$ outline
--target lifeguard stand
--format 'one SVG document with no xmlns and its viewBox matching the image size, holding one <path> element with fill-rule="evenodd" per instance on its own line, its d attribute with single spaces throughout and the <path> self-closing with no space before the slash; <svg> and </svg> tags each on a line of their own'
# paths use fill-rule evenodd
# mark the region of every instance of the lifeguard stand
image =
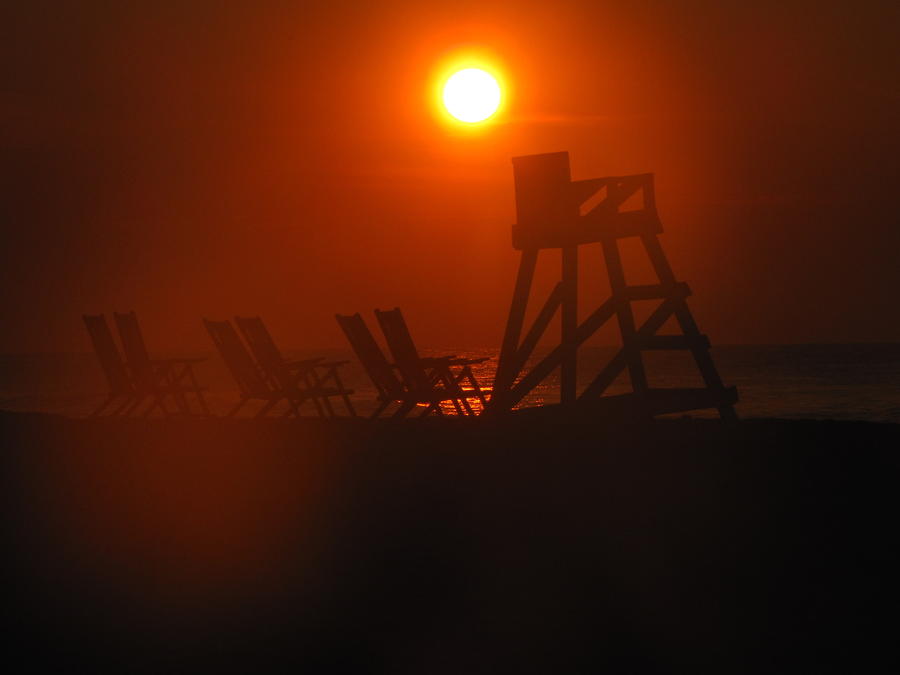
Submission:
<svg viewBox="0 0 900 675">
<path fill-rule="evenodd" d="M 677 282 L 657 236 L 663 229 L 656 211 L 652 173 L 571 181 L 568 151 L 513 158 L 517 220 L 512 229 L 512 246 L 522 254 L 489 407 L 490 412 L 510 410 L 559 366 L 560 370 L 560 401 L 562 405 L 606 408 L 610 414 L 646 416 L 708 408 L 716 408 L 723 419 L 735 419 L 736 388 L 724 386 L 709 353 L 709 339 L 699 331 L 685 299 L 691 294 L 687 283 Z M 705 384 L 703 388 L 649 388 L 642 353 L 647 350 L 690 350 Z M 599 243 L 602 248 L 612 296 L 579 323 L 577 314 L 579 245 Z M 579 347 L 614 315 L 617 319 L 622 341 L 621 349 L 579 394 L 576 384 Z M 522 330 L 539 252 L 544 249 L 561 250 L 561 279 L 555 286 L 523 339 Z M 649 285 L 627 285 L 617 240 L 628 237 L 639 237 L 660 283 Z M 559 309 L 561 317 L 561 342 L 527 371 L 529 357 Z M 661 303 L 640 326 L 636 326 L 632 301 L 657 299 Z M 602 395 L 626 368 L 630 377 L 632 393 L 613 396 Z M 659 330 L 673 314 L 682 334 L 656 335 Z M 623 210 L 624 203 L 638 196 L 640 204 L 637 208 Z M 597 204 L 582 214 L 583 205 Z"/>
</svg>

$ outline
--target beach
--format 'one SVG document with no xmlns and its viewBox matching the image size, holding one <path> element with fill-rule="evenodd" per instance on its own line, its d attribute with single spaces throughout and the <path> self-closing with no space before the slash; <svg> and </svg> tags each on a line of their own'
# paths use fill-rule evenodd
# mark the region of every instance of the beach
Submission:
<svg viewBox="0 0 900 675">
<path fill-rule="evenodd" d="M 860 343 L 850 344 L 743 345 L 713 347 L 711 352 L 726 384 L 738 386 L 739 400 L 736 410 L 742 418 L 834 419 L 900 423 L 900 343 Z M 94 353 L 56 353 L 0 356 L 0 409 L 21 412 L 51 412 L 73 417 L 85 417 L 103 401 L 108 388 Z M 212 413 L 225 414 L 239 398 L 234 381 L 221 359 L 210 352 L 161 353 L 165 356 L 204 358 L 195 368 Z M 375 408 L 376 391 L 354 354 L 347 348 L 286 350 L 286 357 L 299 359 L 317 356 L 349 361 L 341 370 L 342 379 L 354 392 L 352 399 L 360 414 L 367 415 Z M 655 387 L 696 387 L 702 384 L 692 359 L 687 354 L 672 352 L 647 352 L 649 382 Z M 452 354 L 467 358 L 488 360 L 472 367 L 482 385 L 492 383 L 497 365 L 497 349 L 448 345 L 422 350 L 425 356 Z M 578 386 L 583 389 L 618 348 L 610 346 L 588 347 L 581 349 Z M 559 375 L 553 372 L 522 401 L 523 406 L 538 406 L 558 402 Z M 632 390 L 626 373 L 611 385 L 609 393 L 615 395 Z M 546 354 L 547 348 L 537 350 L 529 366 Z M 305 415 L 317 414 L 309 403 L 300 410 Z M 251 415 L 259 406 L 250 405 L 240 414 Z M 714 416 L 716 412 L 696 411 L 690 415 Z"/>
<path fill-rule="evenodd" d="M 716 420 L 678 419 L 631 425 L 606 425 L 557 411 L 541 415 L 371 423 L 363 420 L 74 419 L 42 414 L 1 414 L 7 531 L 7 649 L 38 668 L 68 665 L 160 672 L 287 667 L 322 672 L 687 672 L 706 667 L 726 672 L 889 672 L 898 663 L 894 643 L 897 556 L 893 540 L 898 509 L 900 425 L 861 422 L 752 420 L 729 425 Z"/>
</svg>

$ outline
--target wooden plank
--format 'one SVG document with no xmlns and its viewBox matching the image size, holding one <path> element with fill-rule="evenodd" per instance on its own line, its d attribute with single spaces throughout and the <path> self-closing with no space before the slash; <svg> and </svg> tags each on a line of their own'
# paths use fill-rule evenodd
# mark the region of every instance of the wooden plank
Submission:
<svg viewBox="0 0 900 675">
<path fill-rule="evenodd" d="M 599 397 L 609 386 L 627 365 L 625 350 L 621 349 L 610 361 L 581 394 L 580 399 L 587 399 Z M 683 304 L 684 298 L 680 296 L 674 296 L 665 300 L 647 319 L 636 334 L 640 337 L 646 337 L 654 334 L 674 312 L 679 304 Z"/>
<path fill-rule="evenodd" d="M 600 242 L 604 239 L 651 236 L 661 233 L 663 228 L 655 211 L 638 211 L 621 213 L 609 212 L 600 212 L 595 209 L 586 215 L 572 220 L 561 222 L 553 230 L 537 230 L 533 227 L 514 225 L 512 231 L 513 247 L 518 250 L 557 248 Z"/>
<path fill-rule="evenodd" d="M 635 330 L 633 312 L 630 302 L 619 302 L 617 308 L 617 315 L 625 357 L 633 389 L 638 392 L 646 390 L 648 386 L 641 353 L 634 342 Z M 610 287 L 614 297 L 619 298 L 623 297 L 626 286 L 626 282 L 617 240 L 607 240 L 602 243 L 603 252 L 609 279 Z"/>
<path fill-rule="evenodd" d="M 642 236 L 642 240 L 652 264 L 663 285 L 676 283 L 674 274 L 658 239 L 655 235 L 648 234 Z M 707 347 L 698 346 L 692 349 L 695 361 L 707 386 L 713 389 L 720 389 L 723 385 L 721 378 L 717 370 Z M 689 308 L 686 303 L 682 303 L 676 309 L 676 318 L 684 334 L 690 336 L 699 336 L 700 332 Z M 729 404 L 719 409 L 722 419 L 732 420 L 736 419 L 736 413 Z"/>
<path fill-rule="evenodd" d="M 550 374 L 561 363 L 563 355 L 563 349 L 561 344 L 555 348 L 518 382 L 498 398 L 497 410 L 508 410 L 518 403 L 523 397 Z M 614 315 L 616 303 L 611 297 L 599 307 L 580 324 L 576 332 L 574 342 L 578 347 L 592 335 L 607 321 Z"/>
<path fill-rule="evenodd" d="M 535 320 L 520 347 L 516 356 L 515 362 L 510 368 L 510 379 L 514 380 L 526 363 L 556 312 L 561 303 L 562 295 L 562 283 L 557 283 Z"/>
<path fill-rule="evenodd" d="M 493 387 L 494 393 L 503 391 L 512 383 L 511 370 L 519 350 L 519 341 L 538 256 L 538 248 L 522 250 L 512 302 L 503 340 Z"/>
<path fill-rule="evenodd" d="M 671 285 L 676 283 L 674 274 L 660 243 L 658 237 L 654 234 L 648 233 L 640 236 L 651 263 L 660 281 L 664 285 Z"/>
<path fill-rule="evenodd" d="M 563 248 L 561 252 L 562 271 L 561 324 L 561 340 L 563 349 L 560 384 L 561 388 L 561 403 L 566 404 L 574 403 L 576 399 L 577 375 L 577 355 L 578 345 L 575 341 L 577 329 L 578 250 L 576 246 Z"/>
</svg>

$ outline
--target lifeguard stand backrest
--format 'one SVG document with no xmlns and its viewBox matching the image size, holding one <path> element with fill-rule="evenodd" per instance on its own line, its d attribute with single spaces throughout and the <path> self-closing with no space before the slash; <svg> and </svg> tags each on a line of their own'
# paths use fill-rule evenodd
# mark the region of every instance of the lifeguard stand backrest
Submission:
<svg viewBox="0 0 900 675">
<path fill-rule="evenodd" d="M 516 157 L 512 158 L 514 177 L 517 214 L 517 224 L 521 227 L 541 229 L 553 227 L 577 217 L 578 213 L 578 206 L 572 198 L 570 166 L 568 152 L 550 153 Z"/>
</svg>

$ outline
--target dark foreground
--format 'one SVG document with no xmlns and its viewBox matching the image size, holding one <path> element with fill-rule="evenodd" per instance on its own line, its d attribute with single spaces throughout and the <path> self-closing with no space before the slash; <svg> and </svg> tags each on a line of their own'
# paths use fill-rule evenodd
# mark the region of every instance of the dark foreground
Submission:
<svg viewBox="0 0 900 675">
<path fill-rule="evenodd" d="M 6 559 L 4 652 L 36 671 L 47 665 L 149 672 L 290 669 L 300 672 L 485 673 L 556 672 L 686 672 L 713 667 L 722 672 L 897 672 L 898 556 L 900 426 L 859 423 L 755 421 L 728 427 L 713 421 L 665 421 L 649 425 L 600 429 L 585 420 L 383 424 L 257 421 L 78 421 L 43 416 L 1 415 Z"/>
</svg>

